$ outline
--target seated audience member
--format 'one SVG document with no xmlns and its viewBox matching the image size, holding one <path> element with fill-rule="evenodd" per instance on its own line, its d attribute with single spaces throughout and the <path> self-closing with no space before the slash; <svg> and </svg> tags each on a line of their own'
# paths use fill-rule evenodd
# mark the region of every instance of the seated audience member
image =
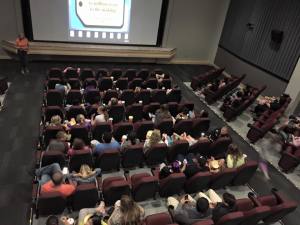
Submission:
<svg viewBox="0 0 300 225">
<path fill-rule="evenodd" d="M 270 106 L 272 102 L 276 100 L 276 97 L 273 96 L 273 97 L 264 96 L 258 99 L 258 104 L 255 106 L 254 111 L 255 115 L 256 113 L 256 117 L 258 117 L 264 112 L 270 109 Z"/>
<path fill-rule="evenodd" d="M 76 187 L 76 183 L 71 180 L 69 180 L 70 184 L 66 184 L 64 181 L 64 178 L 60 167 L 58 163 L 54 163 L 46 166 L 36 170 L 36 176 L 41 179 L 39 179 L 39 182 L 41 186 L 41 194 L 45 193 L 49 193 L 58 192 L 64 197 L 67 197 L 71 195 L 75 192 Z"/>
<path fill-rule="evenodd" d="M 109 118 L 108 112 L 107 111 L 107 107 L 103 106 L 99 106 L 97 110 L 97 115 L 92 115 L 91 121 L 91 125 L 94 126 L 95 126 L 100 123 L 105 122 L 107 122 Z"/>
<path fill-rule="evenodd" d="M 120 144 L 113 138 L 111 133 L 109 132 L 104 132 L 102 138 L 103 143 L 99 143 L 99 142 L 94 140 L 91 142 L 93 150 L 96 155 L 99 155 L 106 150 L 113 149 L 120 149 Z"/>
<path fill-rule="evenodd" d="M 297 117 L 292 115 L 276 130 L 274 128 L 274 132 L 279 134 L 278 135 L 281 137 L 283 143 L 287 143 L 290 140 L 292 140 L 292 135 L 296 130 L 300 130 L 300 117 Z"/>
<path fill-rule="evenodd" d="M 71 180 L 72 179 L 79 183 L 77 184 L 86 183 L 90 183 L 95 182 L 96 177 L 100 176 L 101 172 L 101 169 L 99 168 L 95 168 L 93 171 L 88 165 L 84 164 L 82 165 L 81 165 L 79 173 L 73 172 L 70 176 Z"/>
<path fill-rule="evenodd" d="M 223 216 L 229 213 L 236 211 L 236 199 L 233 195 L 226 192 L 226 193 L 223 194 L 223 202 L 218 202 L 214 208 L 212 212 L 212 218 L 215 223 Z"/>
<path fill-rule="evenodd" d="M 206 219 L 210 217 L 211 217 L 211 210 L 209 206 L 209 203 L 207 199 L 203 197 L 201 197 L 196 200 L 194 200 L 190 195 L 186 195 L 179 200 L 179 201 L 173 197 L 169 197 L 168 200 L 169 211 L 171 214 L 175 222 L 182 225 L 191 225 L 195 223 L 197 221 L 202 219 Z"/>
<path fill-rule="evenodd" d="M 89 130 L 91 125 L 91 124 L 90 120 L 86 119 L 84 115 L 82 114 L 80 114 L 76 116 L 76 125 L 80 125 L 83 126 Z"/>
<path fill-rule="evenodd" d="M 50 140 L 49 144 L 46 150 L 47 151 L 58 151 L 63 153 L 66 154 L 69 148 L 69 143 L 66 141 L 70 140 L 70 135 L 63 131 L 58 131 L 56 135 L 56 139 L 54 139 Z"/>
<path fill-rule="evenodd" d="M 185 167 L 182 172 L 184 173 L 187 178 L 189 178 L 195 175 L 196 173 L 201 172 L 205 172 L 210 171 L 208 165 L 207 159 L 199 154 L 195 155 L 193 153 L 189 153 L 186 157 L 186 163 Z M 178 155 L 176 159 L 183 163 L 184 163 L 184 159 L 185 159 L 183 155 Z"/>
<path fill-rule="evenodd" d="M 295 130 L 292 136 L 292 143 L 291 141 L 292 145 L 294 145 L 296 147 L 300 147 L 300 130 Z"/>
<path fill-rule="evenodd" d="M 58 218 L 58 217 L 54 215 L 50 215 L 47 219 L 46 221 L 46 225 L 73 225 L 71 224 L 70 224 L 67 217 L 63 216 L 59 219 Z"/>
<path fill-rule="evenodd" d="M 108 103 L 108 107 L 114 106 L 119 104 L 119 102 L 117 98 L 113 97 L 113 99 L 112 97 Z"/>
<path fill-rule="evenodd" d="M 246 158 L 247 156 L 241 152 L 235 144 L 230 144 L 227 151 L 226 164 L 228 168 L 236 168 L 241 166 L 245 164 Z"/>
<path fill-rule="evenodd" d="M 183 133 L 180 135 L 179 135 L 175 133 L 173 133 L 173 141 L 175 137 L 175 140 L 184 140 L 188 141 L 190 146 L 198 142 L 199 141 L 209 141 L 209 139 L 204 133 L 204 136 L 202 136 L 197 139 L 193 138 L 191 135 L 187 135 L 185 132 Z"/>
<path fill-rule="evenodd" d="M 187 162 L 185 161 L 182 163 L 181 161 L 177 160 L 175 161 L 169 165 L 167 165 L 164 163 L 160 164 L 159 179 L 163 179 L 174 173 L 179 173 L 184 172 L 184 171 L 186 167 Z"/>
<path fill-rule="evenodd" d="M 103 220 L 104 216 L 106 215 L 105 206 L 104 202 L 102 201 L 97 208 L 84 208 L 79 211 L 79 215 L 77 223 L 77 225 L 107 225 Z"/>
<path fill-rule="evenodd" d="M 132 224 L 137 225 L 141 225 L 144 218 L 145 213 L 143 208 L 139 205 L 130 197 L 126 195 L 125 195 L 123 196 L 122 196 L 120 200 L 119 200 L 115 203 L 113 212 L 108 220 L 108 224 L 111 225 L 130 225 Z"/>
<path fill-rule="evenodd" d="M 88 146 L 86 146 L 83 140 L 79 138 L 74 138 L 71 148 L 68 150 L 68 154 L 69 156 L 74 155 L 76 151 L 81 150 L 85 150 L 89 149 Z"/>
<path fill-rule="evenodd" d="M 210 133 L 209 138 L 213 141 L 215 141 L 220 138 L 225 137 L 230 137 L 228 127 L 225 126 L 220 129 L 216 129 Z"/>
<path fill-rule="evenodd" d="M 46 124 L 46 126 L 63 126 L 61 117 L 59 115 L 55 115 L 51 117 L 50 122 L 49 124 Z"/>
<path fill-rule="evenodd" d="M 208 164 L 209 170 L 211 173 L 217 173 L 221 172 L 225 165 L 223 164 L 225 164 L 225 160 L 223 159 L 221 159 L 217 160 L 212 157 L 211 158 L 207 160 Z"/>
<path fill-rule="evenodd" d="M 123 150 L 128 147 L 134 145 L 139 144 L 140 142 L 140 140 L 136 137 L 136 133 L 133 131 L 132 131 L 126 136 L 127 135 L 123 135 L 121 145 L 121 150 Z"/>
<path fill-rule="evenodd" d="M 94 82 L 90 80 L 86 80 L 85 83 L 85 88 L 83 94 L 84 92 L 84 95 L 90 91 L 90 90 L 94 90 L 96 87 Z"/>
<path fill-rule="evenodd" d="M 159 109 L 155 112 L 155 116 L 154 121 L 155 125 L 158 125 L 162 120 L 167 119 L 172 119 L 172 120 L 174 119 L 171 114 L 170 114 L 168 105 L 166 104 L 162 104 L 161 106 L 160 104 L 160 109 Z"/>
<path fill-rule="evenodd" d="M 94 96 L 93 99 L 92 104 L 86 103 L 85 104 L 86 109 L 89 116 L 89 117 L 93 114 L 92 112 L 93 108 L 99 108 L 97 107 L 101 106 L 101 97 L 99 96 Z"/>
<path fill-rule="evenodd" d="M 190 118 L 189 111 L 187 107 L 184 107 L 181 112 L 177 114 L 175 118 L 176 122 L 174 123 L 180 122 L 178 121 L 188 119 Z"/>
<path fill-rule="evenodd" d="M 145 139 L 143 150 L 144 148 L 144 153 L 145 153 L 154 145 L 159 143 L 163 143 L 161 136 L 160 130 L 156 129 L 152 130 L 154 131 L 151 130 L 147 132 L 146 137 L 146 141 Z"/>
<path fill-rule="evenodd" d="M 71 87 L 69 83 L 64 79 L 63 78 L 60 82 L 55 85 L 55 89 L 61 92 L 64 97 L 71 89 Z"/>
</svg>

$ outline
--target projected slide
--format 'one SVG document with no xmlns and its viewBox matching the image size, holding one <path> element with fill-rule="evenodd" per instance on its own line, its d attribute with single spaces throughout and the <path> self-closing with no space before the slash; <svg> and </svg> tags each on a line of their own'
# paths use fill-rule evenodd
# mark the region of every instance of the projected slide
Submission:
<svg viewBox="0 0 300 225">
<path fill-rule="evenodd" d="M 74 38 L 76 39 L 81 38 L 106 39 L 116 40 L 120 41 L 129 42 L 130 17 L 131 5 L 131 0 L 69 0 L 69 34 L 70 39 Z"/>
</svg>

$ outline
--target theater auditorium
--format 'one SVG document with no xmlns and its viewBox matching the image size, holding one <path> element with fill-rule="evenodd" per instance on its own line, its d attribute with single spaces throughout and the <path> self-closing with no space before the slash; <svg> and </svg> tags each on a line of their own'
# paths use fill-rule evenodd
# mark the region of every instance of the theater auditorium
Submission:
<svg viewBox="0 0 300 225">
<path fill-rule="evenodd" d="M 300 103 L 300 1 L 294 0 L 119 0 L 1 0 L 0 15 L 0 225 L 259 225 L 300 225 Z"/>
</svg>

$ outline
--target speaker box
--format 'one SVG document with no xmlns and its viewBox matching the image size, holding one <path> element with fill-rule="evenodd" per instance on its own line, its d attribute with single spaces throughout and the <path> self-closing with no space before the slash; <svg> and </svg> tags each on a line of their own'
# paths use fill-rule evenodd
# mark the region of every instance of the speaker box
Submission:
<svg viewBox="0 0 300 225">
<path fill-rule="evenodd" d="M 283 38 L 283 31 L 277 30 L 272 30 L 271 33 L 271 40 L 276 43 L 279 44 L 282 42 Z"/>
</svg>

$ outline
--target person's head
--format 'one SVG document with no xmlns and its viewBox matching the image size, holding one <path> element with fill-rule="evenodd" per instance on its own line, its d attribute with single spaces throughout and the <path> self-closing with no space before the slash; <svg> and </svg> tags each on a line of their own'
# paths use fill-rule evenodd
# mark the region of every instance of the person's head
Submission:
<svg viewBox="0 0 300 225">
<path fill-rule="evenodd" d="M 123 195 L 120 200 L 120 208 L 122 215 L 122 219 L 121 224 L 139 224 L 140 222 L 141 213 L 140 209 L 136 203 L 134 202 L 132 198 L 126 195 Z"/>
<path fill-rule="evenodd" d="M 63 141 L 67 141 L 69 139 L 67 133 L 63 131 L 59 131 L 58 133 L 57 131 L 56 138 L 58 140 Z"/>
<path fill-rule="evenodd" d="M 104 106 L 99 106 L 97 109 L 97 113 L 100 115 L 106 113 L 107 112 L 107 108 Z"/>
<path fill-rule="evenodd" d="M 82 164 L 80 168 L 80 169 L 79 173 L 83 176 L 91 176 L 89 175 L 93 172 L 92 169 L 88 166 L 90 165 L 84 164 Z"/>
<path fill-rule="evenodd" d="M 236 94 L 236 95 L 238 98 L 242 98 L 243 96 L 243 92 L 242 91 L 238 91 Z"/>
<path fill-rule="evenodd" d="M 220 132 L 220 136 L 227 136 L 229 134 L 228 127 L 225 126 L 221 128 Z"/>
<path fill-rule="evenodd" d="M 50 121 L 52 125 L 58 126 L 61 125 L 62 120 L 60 116 L 59 115 L 55 115 L 51 117 L 51 121 Z"/>
<path fill-rule="evenodd" d="M 83 224 L 86 225 L 101 225 L 102 223 L 102 219 L 103 219 L 101 215 L 95 214 L 89 214 L 91 215 L 87 215 L 84 219 Z"/>
<path fill-rule="evenodd" d="M 109 132 L 104 132 L 102 138 L 103 142 L 106 143 L 110 143 L 112 139 L 112 134 Z"/>
<path fill-rule="evenodd" d="M 57 186 L 61 184 L 62 184 L 63 180 L 63 174 L 60 172 L 56 172 L 52 174 L 52 180 L 55 186 Z"/>
<path fill-rule="evenodd" d="M 132 131 L 128 134 L 127 139 L 128 140 L 130 140 L 132 144 L 135 144 L 136 142 L 136 137 L 137 139 L 136 134 L 134 131 Z"/>
<path fill-rule="evenodd" d="M 18 36 L 19 39 L 24 39 L 25 37 L 24 33 L 20 33 Z"/>
<path fill-rule="evenodd" d="M 80 150 L 84 148 L 85 146 L 85 144 L 83 140 L 79 138 L 74 138 L 73 142 L 72 147 L 74 150 Z"/>
<path fill-rule="evenodd" d="M 153 132 L 153 130 L 148 130 L 146 135 L 146 139 L 150 139 L 151 136 Z"/>
<path fill-rule="evenodd" d="M 294 130 L 293 134 L 295 137 L 300 137 L 300 130 L 299 129 L 295 129 L 295 132 Z"/>
<path fill-rule="evenodd" d="M 95 104 L 99 104 L 100 100 L 101 100 L 100 96 L 97 96 L 97 95 L 93 97 L 93 103 Z"/>
<path fill-rule="evenodd" d="M 78 114 L 76 117 L 76 123 L 81 124 L 83 124 L 85 122 L 85 118 L 83 114 Z"/>
<path fill-rule="evenodd" d="M 242 154 L 237 145 L 235 144 L 230 144 L 228 147 L 227 154 L 229 154 L 233 156 L 241 156 Z"/>
<path fill-rule="evenodd" d="M 160 130 L 156 129 L 154 129 L 150 137 L 150 145 L 153 145 L 159 143 L 161 140 L 161 135 Z"/>
<path fill-rule="evenodd" d="M 134 91 L 135 93 L 139 93 L 141 91 L 141 87 L 136 87 Z"/>
<path fill-rule="evenodd" d="M 168 112 L 169 110 L 169 108 L 167 104 L 164 104 L 160 105 L 160 111 L 163 112 Z"/>
<path fill-rule="evenodd" d="M 189 110 L 185 105 L 182 110 L 182 113 L 186 115 L 189 113 Z"/>
<path fill-rule="evenodd" d="M 223 195 L 223 202 L 228 205 L 228 206 L 232 208 L 234 207 L 236 203 L 236 199 L 235 196 L 229 193 L 225 192 Z"/>
<path fill-rule="evenodd" d="M 110 106 L 113 106 L 118 104 L 118 99 L 114 97 L 112 98 L 111 98 L 110 102 Z"/>
<path fill-rule="evenodd" d="M 206 213 L 209 207 L 209 203 L 207 199 L 203 197 L 199 198 L 196 202 L 196 208 L 198 212 L 202 213 Z"/>
<path fill-rule="evenodd" d="M 46 221 L 46 225 L 59 225 L 59 221 L 58 217 L 54 215 L 50 215 L 47 219 Z"/>
<path fill-rule="evenodd" d="M 199 165 L 199 167 L 203 168 L 204 167 L 205 167 L 207 163 L 207 159 L 205 157 L 201 156 L 199 156 L 198 158 L 197 156 L 197 161 Z"/>
</svg>

